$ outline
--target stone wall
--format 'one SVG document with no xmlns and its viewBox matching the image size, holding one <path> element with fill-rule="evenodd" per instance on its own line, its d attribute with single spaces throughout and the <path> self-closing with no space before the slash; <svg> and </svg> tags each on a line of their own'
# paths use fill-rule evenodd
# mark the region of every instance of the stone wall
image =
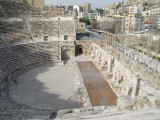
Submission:
<svg viewBox="0 0 160 120">
<path fill-rule="evenodd" d="M 75 56 L 74 52 L 75 53 L 74 41 L 50 41 L 46 42 L 42 42 L 30 43 L 22 44 L 7 46 L 0 48 L 0 57 L 1 55 L 0 62 L 0 68 L 1 66 L 0 72 L 7 74 L 17 69 L 24 68 L 26 66 L 34 64 L 35 65 L 42 64 L 57 63 L 61 63 L 61 62 L 63 55 L 61 52 L 62 46 L 68 46 L 68 47 L 71 51 L 70 58 L 74 57 Z"/>
<path fill-rule="evenodd" d="M 77 53 L 77 49 L 78 45 L 81 45 L 83 49 L 83 53 L 86 55 L 90 55 L 91 51 L 91 47 L 93 42 L 94 42 L 102 47 L 105 47 L 106 45 L 106 40 L 75 40 L 76 49 L 76 53 Z"/>
<path fill-rule="evenodd" d="M 35 42 L 42 41 L 64 40 L 75 40 L 76 38 L 76 34 L 75 30 L 74 21 L 72 17 L 52 17 L 48 18 L 38 17 L 30 17 L 26 18 L 15 18 L 6 19 L 4 18 L 0 20 L 0 24 L 1 24 L 0 28 L 1 28 L 0 32 L 1 38 L 6 44 L 17 43 L 25 43 L 30 42 L 34 40 Z M 22 20 L 24 19 L 24 21 Z"/>
<path fill-rule="evenodd" d="M 84 22 L 79 22 L 79 20 L 75 19 L 75 27 L 76 33 L 85 33 L 85 29 L 86 25 Z"/>
<path fill-rule="evenodd" d="M 100 20 L 100 30 L 107 31 L 114 33 L 120 33 L 124 32 L 124 29 L 123 31 L 124 27 L 123 21 L 124 23 L 124 18 L 122 17 L 117 17 L 110 15 L 105 15 L 107 16 L 103 16 Z"/>
</svg>

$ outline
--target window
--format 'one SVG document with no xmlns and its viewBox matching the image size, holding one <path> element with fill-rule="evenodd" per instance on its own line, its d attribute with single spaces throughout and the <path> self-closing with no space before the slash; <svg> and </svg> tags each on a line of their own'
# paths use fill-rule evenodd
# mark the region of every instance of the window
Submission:
<svg viewBox="0 0 160 120">
<path fill-rule="evenodd" d="M 83 25 L 80 26 L 83 27 Z"/>
<path fill-rule="evenodd" d="M 44 41 L 48 41 L 48 36 L 44 36 Z"/>
<path fill-rule="evenodd" d="M 64 40 L 68 40 L 68 35 L 64 35 Z"/>
</svg>

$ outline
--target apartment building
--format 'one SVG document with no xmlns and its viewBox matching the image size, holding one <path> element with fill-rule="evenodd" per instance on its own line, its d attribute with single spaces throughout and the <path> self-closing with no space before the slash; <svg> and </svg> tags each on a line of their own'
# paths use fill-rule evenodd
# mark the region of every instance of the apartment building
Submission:
<svg viewBox="0 0 160 120">
<path fill-rule="evenodd" d="M 95 13 L 88 13 L 88 17 L 90 21 L 94 20 L 95 18 Z"/>
<path fill-rule="evenodd" d="M 136 31 L 141 31 L 143 27 L 143 18 L 139 16 L 136 15 L 138 14 L 128 14 L 125 18 L 125 33 L 130 33 Z"/>
<path fill-rule="evenodd" d="M 82 12 L 81 7 L 80 5 L 74 5 L 73 8 L 75 10 L 79 13 Z"/>
<path fill-rule="evenodd" d="M 154 9 L 150 10 L 149 14 L 150 12 L 149 16 L 149 20 L 152 21 L 153 25 L 152 23 L 153 28 L 158 29 L 160 29 L 160 8 L 158 9 Z"/>
<path fill-rule="evenodd" d="M 92 4 L 89 3 L 81 5 L 82 9 L 82 12 L 89 13 L 91 10 L 91 5 Z"/>
<path fill-rule="evenodd" d="M 144 8 L 142 4 L 138 4 L 138 5 L 129 6 L 129 14 L 142 14 L 143 12 L 143 10 Z"/>
<path fill-rule="evenodd" d="M 155 8 L 157 9 L 146 10 L 148 11 L 143 11 L 143 15 L 145 19 L 145 21 L 151 21 L 152 23 L 152 28 L 156 29 L 160 29 L 160 8 Z"/>
<path fill-rule="evenodd" d="M 141 31 L 143 27 L 143 18 L 138 16 L 136 15 L 138 14 L 129 14 L 125 15 L 115 14 L 109 15 L 111 14 L 104 16 L 100 19 L 100 26 L 101 30 L 109 31 L 111 32 L 118 33 L 120 32 L 129 33 L 137 31 Z"/>
<path fill-rule="evenodd" d="M 77 10 L 77 18 L 79 19 L 84 17 L 88 17 L 88 14 L 91 10 L 91 5 L 89 2 L 88 4 L 78 5 L 74 5 L 73 8 L 76 12 Z"/>
</svg>

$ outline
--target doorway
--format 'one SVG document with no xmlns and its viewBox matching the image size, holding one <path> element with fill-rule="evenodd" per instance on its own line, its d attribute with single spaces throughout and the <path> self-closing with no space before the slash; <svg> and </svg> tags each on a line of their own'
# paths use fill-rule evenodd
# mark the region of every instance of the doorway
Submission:
<svg viewBox="0 0 160 120">
<path fill-rule="evenodd" d="M 83 54 L 83 46 L 82 45 L 78 45 L 77 48 L 77 55 L 79 55 Z"/>
</svg>

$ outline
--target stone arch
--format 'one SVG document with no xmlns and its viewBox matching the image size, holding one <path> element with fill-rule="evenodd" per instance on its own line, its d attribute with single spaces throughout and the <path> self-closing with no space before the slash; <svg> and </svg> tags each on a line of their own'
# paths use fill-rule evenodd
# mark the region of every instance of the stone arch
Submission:
<svg viewBox="0 0 160 120">
<path fill-rule="evenodd" d="M 79 54 L 83 54 L 83 46 L 81 45 L 77 45 L 76 50 L 76 54 L 78 55 Z"/>
<path fill-rule="evenodd" d="M 66 49 L 62 51 L 62 60 L 65 59 L 70 59 L 72 54 L 72 51 L 70 49 Z"/>
</svg>

